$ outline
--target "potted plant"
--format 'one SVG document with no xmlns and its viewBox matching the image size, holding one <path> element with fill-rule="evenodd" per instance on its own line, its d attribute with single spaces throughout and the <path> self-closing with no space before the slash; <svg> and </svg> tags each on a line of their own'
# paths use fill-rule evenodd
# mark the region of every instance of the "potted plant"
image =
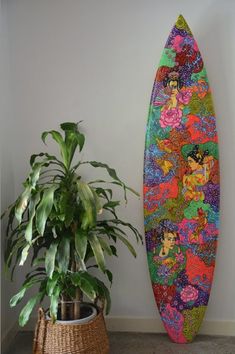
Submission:
<svg viewBox="0 0 235 354">
<path fill-rule="evenodd" d="M 46 296 L 51 300 L 47 316 L 43 319 L 52 325 L 49 330 L 53 331 L 53 326 L 66 324 L 67 331 L 67 325 L 80 320 L 79 329 L 88 316 L 89 325 L 101 312 L 99 307 L 84 302 L 84 295 L 95 305 L 99 297 L 106 305 L 106 314 L 109 313 L 111 303 L 109 289 L 98 277 L 91 274 L 92 268 L 98 268 L 108 279 L 112 283 L 112 273 L 106 267 L 106 256 L 118 256 L 115 244 L 119 239 L 126 246 L 135 258 L 136 253 L 132 245 L 127 238 L 127 232 L 131 231 L 138 241 L 143 239 L 137 229 L 130 224 L 118 218 L 116 210 L 121 201 L 113 200 L 113 189 L 109 186 L 116 186 L 123 189 L 123 199 L 127 202 L 127 191 L 139 195 L 118 178 L 115 170 L 106 164 L 94 161 L 84 161 L 80 160 L 73 163 L 77 149 L 81 152 L 84 146 L 85 138 L 79 129 L 79 123 L 68 122 L 60 125 L 63 135 L 55 130 L 44 132 L 41 137 L 44 143 L 49 134 L 60 147 L 60 158 L 46 153 L 33 154 L 30 159 L 31 171 L 23 184 L 24 190 L 14 203 L 10 205 L 2 216 L 8 215 L 7 234 L 5 253 L 5 267 L 7 271 L 11 271 L 11 280 L 16 266 L 23 266 L 26 260 L 30 256 L 32 268 L 26 277 L 19 292 L 10 299 L 10 306 L 16 306 L 23 298 L 29 288 L 35 286 L 39 289 L 34 296 L 30 298 L 21 311 L 19 317 L 19 326 L 24 326 L 27 322 L 33 309 L 37 303 L 41 303 Z M 84 165 L 96 168 L 104 168 L 111 179 L 107 182 L 100 180 L 85 181 L 79 173 L 79 169 Z M 55 351 L 49 349 L 50 354 L 65 351 Z"/>
</svg>

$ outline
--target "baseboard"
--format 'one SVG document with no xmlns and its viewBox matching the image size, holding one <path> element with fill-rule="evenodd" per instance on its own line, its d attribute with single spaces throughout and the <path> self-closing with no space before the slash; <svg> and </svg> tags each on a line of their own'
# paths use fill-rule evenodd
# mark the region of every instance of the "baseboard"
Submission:
<svg viewBox="0 0 235 354">
<path fill-rule="evenodd" d="M 129 317 L 123 318 L 125 317 L 107 317 L 106 319 L 107 329 L 110 331 L 133 332 L 152 333 L 164 333 L 166 332 L 162 323 L 160 319 L 156 318 L 149 318 Z M 235 336 L 235 321 L 220 321 L 204 320 L 199 332 L 200 334 L 207 335 Z"/>
<path fill-rule="evenodd" d="M 126 332 L 131 332 L 154 333 L 164 333 L 165 330 L 160 319 L 156 318 L 130 317 L 109 316 L 105 318 L 107 328 L 109 331 Z M 205 335 L 214 335 L 231 336 L 235 336 L 235 321 L 220 321 L 204 320 L 199 333 Z M 20 330 L 29 331 L 35 330 L 34 329 L 37 319 L 32 317 L 27 324 Z"/>
<path fill-rule="evenodd" d="M 2 336 L 1 341 L 1 353 L 4 354 L 8 351 L 10 345 L 13 339 L 17 334 L 19 330 L 19 327 L 17 322 L 15 322 L 11 328 L 8 331 L 5 335 L 6 336 Z"/>
</svg>

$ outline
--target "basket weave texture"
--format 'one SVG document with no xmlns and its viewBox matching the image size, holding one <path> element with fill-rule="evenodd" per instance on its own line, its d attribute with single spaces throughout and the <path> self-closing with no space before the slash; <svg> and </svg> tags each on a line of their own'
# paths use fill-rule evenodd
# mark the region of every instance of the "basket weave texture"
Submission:
<svg viewBox="0 0 235 354">
<path fill-rule="evenodd" d="M 55 323 L 53 324 L 51 320 L 46 319 L 44 310 L 40 307 L 38 310 L 38 319 L 35 330 L 33 348 L 33 354 L 109 354 L 109 342 L 102 309 L 97 307 L 98 313 L 96 317 L 88 323 L 82 324 L 65 324 Z"/>
</svg>

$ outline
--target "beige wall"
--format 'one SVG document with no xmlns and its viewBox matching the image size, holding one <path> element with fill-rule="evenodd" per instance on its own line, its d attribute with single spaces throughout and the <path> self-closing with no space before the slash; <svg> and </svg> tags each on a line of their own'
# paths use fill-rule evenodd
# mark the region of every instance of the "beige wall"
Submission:
<svg viewBox="0 0 235 354">
<path fill-rule="evenodd" d="M 184 15 L 198 41 L 207 69 L 213 91 L 218 120 L 220 144 L 222 194 L 221 207 L 221 232 L 214 283 L 209 306 L 206 316 L 208 320 L 235 320 L 235 260 L 234 253 L 235 241 L 233 225 L 235 189 L 234 184 L 235 166 L 234 162 L 235 120 L 234 96 L 235 26 L 234 16 L 235 2 L 227 0 L 176 1 L 136 0 L 9 0 L 4 2 L 7 12 L 10 84 L 7 114 L 2 126 L 4 147 L 2 171 L 3 193 L 2 207 L 6 207 L 21 190 L 21 184 L 28 170 L 28 159 L 31 154 L 45 149 L 40 140 L 40 132 L 56 128 L 60 122 L 84 120 L 83 127 L 87 137 L 87 144 L 83 157 L 106 162 L 115 167 L 123 179 L 142 194 L 142 172 L 145 128 L 151 91 L 157 65 L 164 45 L 170 30 L 179 13 Z M 114 283 L 112 289 L 112 316 L 154 318 L 158 316 L 150 284 L 144 247 L 137 247 L 138 259 L 132 259 L 128 252 L 120 247 L 120 258 L 108 262 L 114 274 Z M 143 232 L 142 200 L 131 197 L 129 205 L 120 207 L 120 214 L 133 223 Z M 4 330 L 8 329 L 13 311 L 6 308 L 7 299 L 12 293 L 3 279 L 5 315 L 10 317 L 4 322 Z M 19 285 L 23 278 L 20 272 L 17 279 Z"/>
</svg>

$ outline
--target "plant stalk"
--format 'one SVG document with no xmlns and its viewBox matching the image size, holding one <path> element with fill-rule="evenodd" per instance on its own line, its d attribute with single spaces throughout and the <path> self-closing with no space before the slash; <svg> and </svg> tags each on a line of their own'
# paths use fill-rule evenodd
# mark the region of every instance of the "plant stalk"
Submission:
<svg viewBox="0 0 235 354">
<path fill-rule="evenodd" d="M 61 306 L 61 320 L 65 320 L 63 321 L 67 320 L 66 308 L 66 304 L 64 295 L 62 295 Z"/>
<path fill-rule="evenodd" d="M 80 288 L 77 288 L 76 291 L 74 307 L 74 319 L 80 319 L 81 315 L 81 302 L 82 294 Z M 74 262 L 74 266 L 76 271 L 79 271 L 79 267 L 78 263 Z"/>
</svg>

